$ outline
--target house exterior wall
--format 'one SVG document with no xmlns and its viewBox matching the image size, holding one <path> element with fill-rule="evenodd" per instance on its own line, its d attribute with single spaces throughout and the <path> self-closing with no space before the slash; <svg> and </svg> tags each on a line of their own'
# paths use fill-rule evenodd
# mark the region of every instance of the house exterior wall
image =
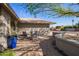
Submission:
<svg viewBox="0 0 79 59">
<path fill-rule="evenodd" d="M 2 18 L 3 22 L 3 23 L 7 24 L 4 26 L 7 28 L 7 32 L 5 30 L 6 35 L 7 34 L 8 31 L 10 35 L 11 34 L 11 30 L 10 32 L 11 27 L 10 22 L 11 22 L 11 18 L 10 13 L 9 15 L 7 11 L 6 13 L 6 10 L 2 8 L 2 14 L 3 20 Z"/>
<path fill-rule="evenodd" d="M 30 34 L 31 31 L 35 32 L 36 30 L 38 33 L 38 35 L 47 35 L 47 34 L 49 31 L 49 24 L 32 24 L 28 23 L 30 24 L 21 24 L 18 28 L 18 34 L 22 34 L 22 32 L 27 32 L 25 33 Z"/>
<path fill-rule="evenodd" d="M 2 45 L 6 50 L 7 46 L 7 37 L 10 33 L 10 23 L 11 17 L 6 11 L 4 8 L 1 8 L 1 11 L 0 20 L 2 24 L 0 26 L 0 45 Z M 0 50 L 1 50 L 1 49 L 0 48 Z"/>
</svg>

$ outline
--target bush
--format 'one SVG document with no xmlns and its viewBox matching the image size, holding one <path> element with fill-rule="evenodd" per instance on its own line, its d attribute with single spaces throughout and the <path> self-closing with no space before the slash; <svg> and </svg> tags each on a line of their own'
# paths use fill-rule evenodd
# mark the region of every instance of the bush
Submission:
<svg viewBox="0 0 79 59">
<path fill-rule="evenodd" d="M 60 30 L 62 31 L 66 28 L 63 27 L 61 27 Z"/>
<path fill-rule="evenodd" d="M 6 50 L 0 53 L 0 56 L 15 56 L 15 52 L 9 49 Z"/>
</svg>

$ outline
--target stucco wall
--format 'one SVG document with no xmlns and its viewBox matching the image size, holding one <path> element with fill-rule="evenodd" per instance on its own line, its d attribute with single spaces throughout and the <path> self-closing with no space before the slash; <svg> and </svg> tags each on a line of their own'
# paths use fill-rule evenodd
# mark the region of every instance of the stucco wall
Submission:
<svg viewBox="0 0 79 59">
<path fill-rule="evenodd" d="M 57 38 L 56 41 L 56 45 L 60 50 L 65 51 L 63 52 L 70 56 L 79 56 L 79 42 L 74 40 L 66 40 Z"/>
<path fill-rule="evenodd" d="M 7 46 L 7 37 L 10 32 L 9 29 L 10 31 L 10 22 L 11 18 L 10 15 L 6 12 L 7 11 L 2 8 L 1 11 L 0 20 L 2 23 L 2 25 L 0 25 L 0 45 L 2 45 L 6 50 Z"/>
<path fill-rule="evenodd" d="M 26 33 L 30 33 L 32 29 L 33 32 L 38 31 L 39 35 L 47 35 L 48 31 L 49 33 L 49 28 L 44 28 L 46 27 L 42 28 L 41 27 L 35 28 L 33 27 L 29 28 L 26 27 L 22 28 L 18 28 L 18 34 L 23 34 L 21 33 L 25 31 Z"/>
</svg>

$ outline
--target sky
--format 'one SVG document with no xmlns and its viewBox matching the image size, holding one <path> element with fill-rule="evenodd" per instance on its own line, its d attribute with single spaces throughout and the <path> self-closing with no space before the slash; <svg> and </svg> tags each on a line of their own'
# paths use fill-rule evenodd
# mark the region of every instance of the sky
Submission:
<svg viewBox="0 0 79 59">
<path fill-rule="evenodd" d="M 55 26 L 63 26 L 61 25 L 65 26 L 68 25 L 72 25 L 72 20 L 76 20 L 74 22 L 74 24 L 78 22 L 79 20 L 79 18 L 77 17 L 72 16 L 70 17 L 47 17 L 47 15 L 45 14 L 40 13 L 39 15 L 38 13 L 37 19 L 42 19 L 48 21 L 55 22 L 57 23 L 52 25 Z M 35 17 L 26 11 L 27 9 L 23 7 L 25 6 L 21 6 L 20 3 L 11 3 L 10 5 L 15 12 L 18 16 L 18 17 L 23 18 L 33 18 Z M 71 7 L 74 11 L 78 11 L 79 9 L 77 5 Z M 65 8 L 67 8 L 71 5 L 66 4 L 60 4 Z"/>
</svg>

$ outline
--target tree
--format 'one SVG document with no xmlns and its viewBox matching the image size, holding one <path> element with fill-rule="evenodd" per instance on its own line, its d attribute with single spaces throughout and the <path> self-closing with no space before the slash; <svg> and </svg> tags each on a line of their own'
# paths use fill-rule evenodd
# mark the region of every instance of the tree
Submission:
<svg viewBox="0 0 79 59">
<path fill-rule="evenodd" d="M 75 16 L 79 17 L 79 11 L 73 11 L 72 9 L 68 8 L 64 8 L 60 5 L 62 4 L 50 3 L 29 3 L 25 4 L 21 4 L 23 5 L 28 9 L 25 9 L 29 12 L 31 12 L 29 13 L 35 16 L 33 17 L 37 17 L 37 14 L 41 13 L 45 13 L 44 12 L 48 15 L 53 16 L 60 16 L 58 17 L 63 16 Z M 75 5 L 79 5 L 79 4 L 71 4 L 71 6 Z"/>
<path fill-rule="evenodd" d="M 77 11 L 73 11 L 73 9 L 68 10 L 64 8 L 63 10 L 61 7 L 61 9 L 63 12 L 58 13 L 64 16 L 65 15 L 66 15 L 79 17 L 79 10 Z M 75 3 L 77 4 L 71 4 L 71 6 L 77 5 L 78 7 L 79 5 L 79 3 Z"/>
<path fill-rule="evenodd" d="M 57 4 L 53 3 L 55 4 L 49 3 L 29 3 L 25 4 L 21 4 L 26 7 L 23 7 L 27 9 L 25 10 L 30 13 L 32 15 L 34 15 L 34 17 L 37 17 L 38 14 L 41 13 L 43 14 L 44 13 L 49 16 L 58 16 L 56 12 L 60 12 L 62 10 L 59 10 L 60 4 Z"/>
<path fill-rule="evenodd" d="M 79 20 L 78 23 L 75 24 L 76 27 L 79 28 Z"/>
</svg>

